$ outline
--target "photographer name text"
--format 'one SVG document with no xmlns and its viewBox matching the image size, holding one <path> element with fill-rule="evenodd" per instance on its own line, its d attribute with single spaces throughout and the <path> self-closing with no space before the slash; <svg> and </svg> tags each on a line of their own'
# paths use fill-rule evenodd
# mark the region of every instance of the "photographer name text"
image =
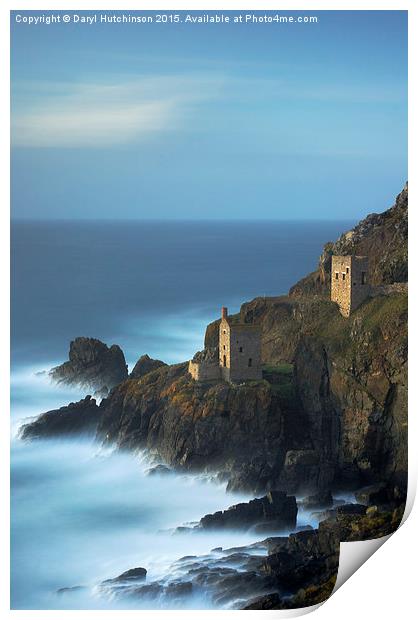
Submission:
<svg viewBox="0 0 418 620">
<path fill-rule="evenodd" d="M 211 24 L 236 24 L 240 23 L 251 24 L 268 24 L 319 23 L 319 17 L 310 15 L 282 15 L 273 12 L 257 13 L 238 13 L 234 14 L 216 13 L 189 14 L 171 13 L 136 14 L 126 13 L 90 13 L 82 12 L 80 13 L 31 14 L 25 13 L 18 13 L 14 15 L 14 22 L 32 26 L 62 24 L 75 24 L 91 26 L 99 24 L 184 24 L 188 25 Z"/>
</svg>

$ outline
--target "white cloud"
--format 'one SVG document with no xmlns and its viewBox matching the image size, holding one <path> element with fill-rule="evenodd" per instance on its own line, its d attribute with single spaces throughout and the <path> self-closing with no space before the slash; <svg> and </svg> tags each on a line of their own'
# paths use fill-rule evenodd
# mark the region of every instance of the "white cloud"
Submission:
<svg viewBox="0 0 418 620">
<path fill-rule="evenodd" d="M 279 74 L 272 78 L 264 78 L 260 76 L 221 76 L 209 72 L 172 76 L 139 77 L 120 80 L 112 79 L 99 83 L 52 83 L 18 84 L 13 99 L 12 128 L 12 142 L 14 146 L 27 147 L 105 147 L 138 142 L 150 136 L 163 132 L 188 128 L 204 127 L 210 119 L 200 106 L 212 100 L 235 104 L 237 113 L 251 111 L 252 106 L 268 104 L 273 105 L 294 102 L 306 105 L 313 101 L 336 104 L 368 104 L 391 103 L 402 100 L 403 91 L 389 91 L 379 84 L 347 84 L 343 81 L 313 86 L 301 78 L 287 79 Z M 223 108 L 211 110 L 211 117 L 222 121 L 224 114 L 227 124 L 230 118 Z"/>
<path fill-rule="evenodd" d="M 18 86 L 12 114 L 12 142 L 13 146 L 34 147 L 102 147 L 135 142 L 151 134 L 180 128 L 199 104 L 216 96 L 221 87 L 222 81 L 211 76 L 205 77 L 170 77 L 144 78 L 109 84 L 88 84 L 84 83 L 23 85 Z"/>
</svg>

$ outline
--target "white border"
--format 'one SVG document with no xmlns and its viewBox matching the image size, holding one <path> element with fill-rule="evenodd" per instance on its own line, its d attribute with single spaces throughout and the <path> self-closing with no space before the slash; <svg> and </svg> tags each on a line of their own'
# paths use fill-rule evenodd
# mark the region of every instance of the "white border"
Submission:
<svg viewBox="0 0 418 620">
<path fill-rule="evenodd" d="M 2 123 L 0 161 L 2 176 L 0 187 L 2 224 L 0 228 L 1 240 L 0 248 L 3 290 L 9 290 L 9 147 L 9 10 L 16 10 L 157 10 L 184 10 L 299 10 L 409 10 L 409 110 L 417 109 L 417 61 L 418 57 L 417 20 L 418 7 L 415 0 L 354 0 L 350 2 L 334 0 L 310 0 L 273 2 L 264 0 L 259 6 L 254 0 L 228 1 L 162 1 L 157 3 L 150 0 L 139 2 L 125 0 L 120 7 L 115 0 L 91 0 L 87 2 L 71 0 L 67 2 L 45 0 L 41 3 L 25 0 L 4 0 L 0 5 L 1 74 L 2 78 L 0 119 Z M 415 506 L 410 518 L 384 546 L 383 550 L 363 567 L 316 612 L 316 617 L 324 620 L 328 618 L 351 619 L 354 614 L 366 617 L 372 614 L 384 619 L 400 613 L 410 616 L 415 608 L 415 557 L 411 548 L 417 537 L 418 510 Z M 2 501 L 0 542 L 4 567 L 0 574 L 0 617 L 27 618 L 87 618 L 92 620 L 104 617 L 109 620 L 127 616 L 162 618 L 205 617 L 229 618 L 239 612 L 135 611 L 9 611 L 9 604 L 9 427 L 8 416 L 9 404 L 7 378 L 9 374 L 9 307 L 4 301 L 1 305 L 1 341 L 0 376 L 2 380 L 0 416 L 0 450 L 3 497 Z M 408 506 L 405 517 L 410 513 L 417 484 L 418 458 L 417 433 L 418 421 L 414 407 L 409 418 L 409 485 Z M 340 574 L 351 564 L 351 568 L 358 566 L 365 560 L 361 556 L 365 547 L 369 547 L 366 557 L 370 557 L 370 548 L 375 546 L 372 541 L 366 541 L 360 554 L 354 551 L 355 544 L 347 543 L 342 546 L 348 549 L 351 545 L 349 562 L 344 566 L 345 561 L 340 562 Z M 411 240 L 417 233 L 417 222 L 414 179 L 411 174 L 409 179 L 410 209 L 409 223 Z M 417 328 L 411 320 L 409 327 L 411 377 L 417 377 Z M 293 612 L 246 612 L 252 618 L 302 615 L 302 610 Z M 412 174 L 418 168 L 415 143 L 409 145 L 409 169 Z M 414 273 L 417 266 L 417 251 L 414 242 L 409 249 L 410 274 Z M 409 135 L 418 136 L 418 131 L 415 116 L 409 115 Z M 412 381 L 409 387 L 410 402 L 416 403 L 417 387 Z M 416 285 L 414 277 L 409 283 L 410 299 L 416 300 Z M 353 561 L 353 553 L 357 559 Z"/>
</svg>

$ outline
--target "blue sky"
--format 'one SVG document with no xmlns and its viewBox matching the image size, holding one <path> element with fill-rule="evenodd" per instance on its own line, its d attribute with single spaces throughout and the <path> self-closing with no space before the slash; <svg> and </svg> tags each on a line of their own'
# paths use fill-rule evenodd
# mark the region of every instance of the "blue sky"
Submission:
<svg viewBox="0 0 418 620">
<path fill-rule="evenodd" d="M 99 24 L 95 25 L 65 24 L 31 26 L 15 22 L 15 14 L 48 16 L 48 12 L 13 12 L 12 17 L 12 215 L 17 218 L 325 219 L 355 219 L 390 206 L 407 178 L 407 14 L 403 11 L 318 11 L 319 24 Z"/>
</svg>

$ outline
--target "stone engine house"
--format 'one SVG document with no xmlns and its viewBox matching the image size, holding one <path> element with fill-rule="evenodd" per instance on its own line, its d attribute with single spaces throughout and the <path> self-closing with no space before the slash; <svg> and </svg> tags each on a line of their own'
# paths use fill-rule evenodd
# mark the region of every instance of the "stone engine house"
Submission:
<svg viewBox="0 0 418 620">
<path fill-rule="evenodd" d="M 370 286 L 368 280 L 368 258 L 364 256 L 339 256 L 333 255 L 331 266 L 331 300 L 337 303 L 340 309 L 341 314 L 345 317 L 349 317 L 352 311 L 359 307 L 362 302 L 370 295 Z"/>
<path fill-rule="evenodd" d="M 228 317 L 227 308 L 223 307 L 219 331 L 219 344 L 218 348 L 208 349 L 197 353 L 189 363 L 189 372 L 194 379 L 198 381 L 224 380 L 230 382 L 237 383 L 247 380 L 262 380 L 261 349 L 261 328 L 256 325 L 235 322 Z"/>
<path fill-rule="evenodd" d="M 259 326 L 243 323 L 237 323 L 231 322 L 228 316 L 227 308 L 222 307 L 222 316 L 219 331 L 219 362 L 222 378 L 227 381 L 236 382 L 247 380 L 258 380 L 262 378 L 261 355 L 261 330 Z"/>
</svg>

